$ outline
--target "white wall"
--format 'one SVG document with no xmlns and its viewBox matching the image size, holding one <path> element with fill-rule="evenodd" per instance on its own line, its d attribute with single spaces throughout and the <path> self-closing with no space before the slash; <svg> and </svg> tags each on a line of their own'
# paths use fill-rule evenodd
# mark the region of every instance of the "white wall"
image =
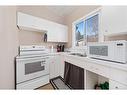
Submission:
<svg viewBox="0 0 127 95">
<path fill-rule="evenodd" d="M 14 77 L 14 58 L 17 54 L 18 50 L 17 51 L 18 47 L 17 49 L 18 43 L 18 34 L 16 26 L 16 7 L 12 6 L 14 7 L 0 6 L 0 89 L 13 89 L 14 87 L 14 80 L 15 82 Z"/>
</svg>

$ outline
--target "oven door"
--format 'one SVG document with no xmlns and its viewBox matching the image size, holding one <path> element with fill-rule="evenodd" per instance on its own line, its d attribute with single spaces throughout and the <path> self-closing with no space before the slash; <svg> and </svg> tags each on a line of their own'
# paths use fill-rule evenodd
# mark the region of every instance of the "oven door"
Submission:
<svg viewBox="0 0 127 95">
<path fill-rule="evenodd" d="M 16 80 L 17 78 L 16 83 L 19 83 L 29 80 L 40 77 L 44 75 L 50 74 L 49 73 L 49 61 L 48 57 L 36 57 L 32 58 L 27 58 L 17 59 L 16 62 Z"/>
</svg>

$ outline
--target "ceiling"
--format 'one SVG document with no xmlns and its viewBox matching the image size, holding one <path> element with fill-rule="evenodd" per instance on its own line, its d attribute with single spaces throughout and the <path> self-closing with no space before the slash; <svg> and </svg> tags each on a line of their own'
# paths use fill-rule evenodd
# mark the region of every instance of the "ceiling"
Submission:
<svg viewBox="0 0 127 95">
<path fill-rule="evenodd" d="M 56 14 L 60 16 L 66 16 L 73 12 L 74 11 L 79 7 L 77 6 L 47 6 L 46 8 Z"/>
<path fill-rule="evenodd" d="M 71 6 L 73 5 L 68 6 L 64 5 L 66 6 L 60 5 L 52 5 L 54 6 L 48 5 L 50 6 L 18 6 L 19 11 L 20 10 L 25 10 L 23 11 L 27 10 L 25 11 L 31 11 L 31 12 L 35 11 L 35 13 L 37 13 L 39 9 L 39 13 L 42 12 L 44 12 L 49 11 L 49 12 L 57 15 L 58 16 L 65 17 L 69 15 L 75 11 L 81 8 L 87 9 L 86 10 L 91 8 L 96 6 L 89 5 L 88 7 L 88 5 L 84 6 L 86 5 L 82 6 L 77 6 L 79 5 Z"/>
</svg>

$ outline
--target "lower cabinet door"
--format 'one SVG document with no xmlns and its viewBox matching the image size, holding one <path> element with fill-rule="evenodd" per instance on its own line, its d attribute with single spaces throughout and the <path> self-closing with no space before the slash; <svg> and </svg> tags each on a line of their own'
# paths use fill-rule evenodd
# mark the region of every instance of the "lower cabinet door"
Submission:
<svg viewBox="0 0 127 95">
<path fill-rule="evenodd" d="M 109 80 L 109 89 L 111 90 L 115 89 L 113 90 L 118 89 L 122 90 L 123 88 L 123 90 L 126 89 L 127 89 L 127 85 L 125 85 L 113 80 Z"/>
<path fill-rule="evenodd" d="M 30 90 L 35 89 L 44 85 L 48 84 L 49 82 L 49 75 L 45 75 L 47 76 L 44 76 L 37 78 L 27 81 L 26 81 L 22 83 L 16 84 L 16 89 L 22 90 L 26 90 L 29 89 Z"/>
<path fill-rule="evenodd" d="M 63 79 L 64 77 L 64 69 L 65 65 L 64 60 L 64 56 L 63 55 L 59 56 L 61 57 L 60 60 L 61 58 L 60 67 L 59 71 L 60 69 L 60 75 Z"/>
<path fill-rule="evenodd" d="M 52 55 L 50 58 L 50 79 L 54 78 L 55 76 L 55 71 L 54 68 L 55 70 L 55 65 L 54 58 Z"/>
<path fill-rule="evenodd" d="M 60 62 L 61 64 L 60 56 L 58 55 L 53 55 L 55 56 L 51 56 L 50 59 L 50 79 L 54 78 L 60 75 Z"/>
</svg>

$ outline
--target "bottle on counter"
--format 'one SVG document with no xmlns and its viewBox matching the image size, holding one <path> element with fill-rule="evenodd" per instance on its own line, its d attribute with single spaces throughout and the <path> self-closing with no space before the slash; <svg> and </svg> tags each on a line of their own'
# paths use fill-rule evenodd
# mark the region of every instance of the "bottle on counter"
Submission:
<svg viewBox="0 0 127 95">
<path fill-rule="evenodd" d="M 52 44 L 51 48 L 51 52 L 53 52 L 54 48 Z"/>
<path fill-rule="evenodd" d="M 60 45 L 58 43 L 57 48 L 57 52 L 60 52 Z"/>
<path fill-rule="evenodd" d="M 64 52 L 64 45 L 62 45 L 62 46 L 61 49 L 62 47 L 61 51 Z"/>
</svg>

